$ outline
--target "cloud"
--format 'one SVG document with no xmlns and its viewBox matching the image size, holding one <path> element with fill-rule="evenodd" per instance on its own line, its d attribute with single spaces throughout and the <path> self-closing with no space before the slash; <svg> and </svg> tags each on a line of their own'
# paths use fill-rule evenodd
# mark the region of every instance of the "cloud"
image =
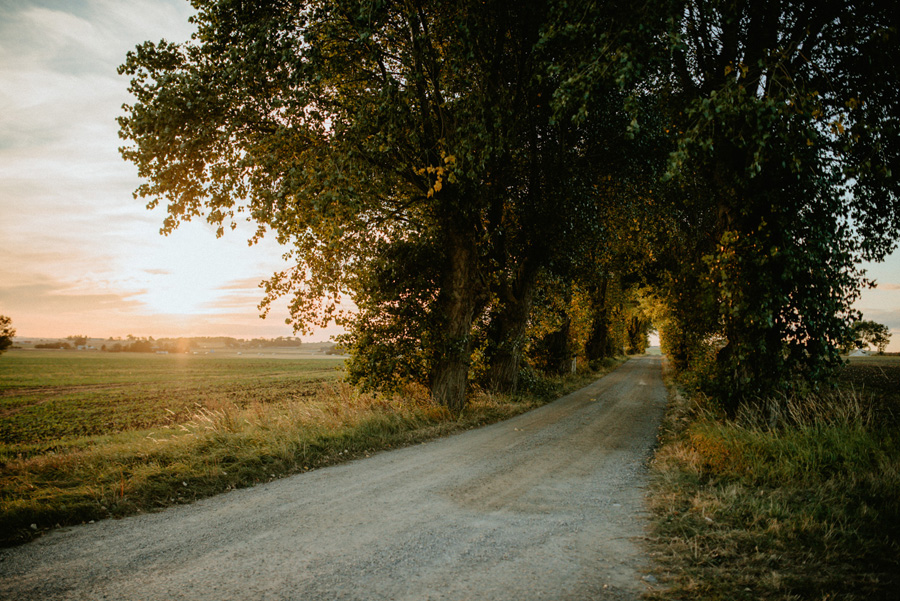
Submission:
<svg viewBox="0 0 900 601">
<path fill-rule="evenodd" d="M 38 275 L 23 281 L 10 283 L 4 276 L 0 291 L 0 312 L 13 318 L 13 322 L 21 334 L 63 335 L 64 332 L 103 323 L 112 316 L 132 314 L 142 306 L 134 297 L 134 292 L 112 290 L 104 287 L 90 288 L 80 288 L 69 282 Z"/>
<path fill-rule="evenodd" d="M 142 200 L 134 200 L 132 193 L 139 183 L 134 167 L 120 159 L 116 120 L 123 103 L 130 102 L 127 79 L 115 73 L 129 51 L 144 40 L 187 40 L 194 27 L 187 22 L 194 9 L 182 0 L 14 0 L 0 3 L 0 209 L 0 312 L 12 315 L 20 333 L 56 335 L 72 330 L 105 334 L 144 333 L 148 335 L 229 332 L 290 334 L 282 318 L 273 318 L 261 329 L 256 306 L 262 297 L 258 282 L 281 267 L 282 250 L 270 241 L 248 250 L 244 226 L 219 241 L 205 224 L 188 224 L 169 237 L 158 236 L 165 210 L 147 211 Z"/>
<path fill-rule="evenodd" d="M 40 275 L 23 277 L 11 284 L 5 273 L 0 276 L 0 308 L 0 314 L 11 316 L 15 327 L 21 337 L 57 337 L 81 332 L 100 337 L 133 335 L 144 336 L 227 335 L 246 338 L 263 336 L 272 337 L 291 335 L 293 330 L 285 323 L 280 311 L 265 321 L 261 320 L 255 307 L 258 299 L 249 299 L 251 291 L 247 291 L 247 301 L 243 306 L 238 302 L 240 294 L 225 298 L 216 312 L 204 311 L 200 313 L 165 313 L 156 311 L 146 303 L 147 290 L 116 290 L 111 284 L 92 286 Z M 327 338 L 327 334 L 318 337 Z"/>
<path fill-rule="evenodd" d="M 900 306 L 893 306 L 883 305 L 879 306 L 873 305 L 862 307 L 856 307 L 863 313 L 863 319 L 881 323 L 893 329 L 900 329 Z"/>
<path fill-rule="evenodd" d="M 245 278 L 233 280 L 218 287 L 219 290 L 227 291 L 232 290 L 249 290 L 254 289 L 258 294 L 260 291 L 260 283 L 265 279 L 262 277 L 257 278 L 253 277 Z"/>
<path fill-rule="evenodd" d="M 219 295 L 214 299 L 205 304 L 206 309 L 218 313 L 228 310 L 238 310 L 242 312 L 253 311 L 259 312 L 258 307 L 264 296 L 264 292 L 259 285 L 264 277 L 249 277 L 230 281 L 218 287 Z"/>
<path fill-rule="evenodd" d="M 181 0 L 74 0 L 43 0 L 39 2 L 19 1 L 18 5 L 0 12 L 0 39 L 5 40 L 0 49 L 0 62 L 14 60 L 30 71 L 35 65 L 45 66 L 67 73 L 114 73 L 117 66 L 124 61 L 126 52 L 147 39 L 157 40 L 164 37 L 173 41 L 188 40 L 194 28 L 188 22 L 189 16 L 195 12 L 188 2 Z"/>
<path fill-rule="evenodd" d="M 880 290 L 889 291 L 895 291 L 900 290 L 900 284 L 894 283 L 878 283 L 876 289 Z"/>
<path fill-rule="evenodd" d="M 245 314 L 249 311 L 253 310 L 259 313 L 258 307 L 260 302 L 263 298 L 263 294 L 258 290 L 249 290 L 241 292 L 237 292 L 230 294 L 221 296 L 204 304 L 203 307 L 205 313 L 222 313 L 229 310 L 240 310 L 241 314 Z"/>
</svg>

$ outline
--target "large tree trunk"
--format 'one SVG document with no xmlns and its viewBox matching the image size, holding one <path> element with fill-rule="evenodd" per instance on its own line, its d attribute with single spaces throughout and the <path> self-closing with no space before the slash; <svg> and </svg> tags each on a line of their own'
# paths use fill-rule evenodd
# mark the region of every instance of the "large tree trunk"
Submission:
<svg viewBox="0 0 900 601">
<path fill-rule="evenodd" d="M 597 296 L 596 301 L 595 313 L 585 350 L 587 360 L 590 362 L 610 356 L 611 344 L 609 333 L 610 320 L 609 317 L 609 308 L 607 300 L 608 278 L 603 277 Z"/>
<path fill-rule="evenodd" d="M 501 293 L 502 304 L 497 314 L 493 316 L 490 326 L 489 334 L 491 346 L 489 358 L 488 385 L 493 392 L 514 393 L 517 389 L 519 370 L 525 339 L 525 333 L 528 319 L 532 307 L 537 271 L 532 261 L 525 261 L 518 267 L 515 280 L 506 282 Z"/>
<path fill-rule="evenodd" d="M 536 274 L 536 270 L 523 266 L 514 285 L 509 287 L 502 306 L 491 322 L 490 333 L 492 347 L 490 357 L 488 377 L 488 384 L 491 391 L 502 393 L 514 393 L 517 389 L 519 370 L 525 339 L 525 332 L 532 305 Z"/>
<path fill-rule="evenodd" d="M 570 339 L 571 323 L 571 318 L 566 314 L 560 329 L 546 336 L 545 341 L 547 345 L 549 357 L 549 367 L 552 372 L 564 375 L 572 372 L 573 360 L 575 356 L 572 347 Z"/>
<path fill-rule="evenodd" d="M 503 341 L 502 345 L 494 350 L 490 361 L 488 377 L 488 386 L 491 391 L 497 393 L 513 393 L 517 391 L 518 378 L 524 340 L 524 319 L 521 326 L 517 323 L 510 325 L 507 331 L 509 339 Z"/>
<path fill-rule="evenodd" d="M 453 228 L 447 234 L 448 267 L 444 276 L 438 300 L 442 329 L 442 342 L 437 349 L 432 371 L 431 391 L 434 399 L 455 413 L 461 412 L 465 404 L 468 373 L 472 348 L 471 327 L 481 298 L 477 267 L 477 251 L 474 235 L 463 233 Z"/>
</svg>

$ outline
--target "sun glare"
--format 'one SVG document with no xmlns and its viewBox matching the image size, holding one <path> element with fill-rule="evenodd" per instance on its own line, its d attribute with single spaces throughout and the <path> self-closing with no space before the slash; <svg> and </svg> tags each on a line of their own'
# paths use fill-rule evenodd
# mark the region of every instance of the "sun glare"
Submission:
<svg viewBox="0 0 900 601">
<path fill-rule="evenodd" d="M 216 288 L 218 274 L 194 266 L 182 264 L 175 266 L 170 272 L 150 274 L 149 279 L 152 285 L 142 294 L 136 297 L 155 313 L 174 315 L 193 315 L 214 313 L 215 301 L 222 295 Z"/>
<path fill-rule="evenodd" d="M 171 235 L 156 240 L 152 248 L 130 261 L 129 270 L 135 283 L 143 292 L 135 297 L 155 313 L 170 315 L 204 315 L 219 314 L 235 310 L 235 296 L 246 296 L 246 309 L 253 310 L 263 294 L 249 285 L 247 292 L 235 289 L 233 282 L 261 276 L 254 251 L 262 251 L 261 247 L 247 250 L 246 244 L 236 239 L 216 239 L 214 234 L 202 224 L 189 223 L 184 225 Z"/>
</svg>

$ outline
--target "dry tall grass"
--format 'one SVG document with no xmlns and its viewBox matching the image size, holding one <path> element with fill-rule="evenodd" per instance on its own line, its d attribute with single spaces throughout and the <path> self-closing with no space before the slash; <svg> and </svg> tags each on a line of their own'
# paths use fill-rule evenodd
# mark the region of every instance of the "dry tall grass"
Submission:
<svg viewBox="0 0 900 601">
<path fill-rule="evenodd" d="M 649 595 L 654 599 L 895 599 L 900 586 L 900 451 L 895 408 L 850 389 L 812 396 L 785 396 L 743 407 L 734 420 L 727 421 L 703 396 L 685 397 L 673 389 L 661 446 L 654 459 L 654 484 L 650 502 L 655 515 L 652 547 L 666 587 Z"/>
</svg>

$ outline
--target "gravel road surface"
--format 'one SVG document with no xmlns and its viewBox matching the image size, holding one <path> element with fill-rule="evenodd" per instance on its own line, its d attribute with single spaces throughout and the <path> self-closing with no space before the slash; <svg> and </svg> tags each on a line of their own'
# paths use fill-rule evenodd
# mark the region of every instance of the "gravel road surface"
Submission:
<svg viewBox="0 0 900 601">
<path fill-rule="evenodd" d="M 648 566 L 640 548 L 646 520 L 642 500 L 646 469 L 666 400 L 658 356 L 633 358 L 606 377 L 547 406 L 502 423 L 423 444 L 217 496 L 194 504 L 119 520 L 108 520 L 52 533 L 32 543 L 0 552 L 0 599 L 21 600 L 301 600 L 538 600 L 637 599 L 646 587 L 641 570 Z"/>
</svg>

